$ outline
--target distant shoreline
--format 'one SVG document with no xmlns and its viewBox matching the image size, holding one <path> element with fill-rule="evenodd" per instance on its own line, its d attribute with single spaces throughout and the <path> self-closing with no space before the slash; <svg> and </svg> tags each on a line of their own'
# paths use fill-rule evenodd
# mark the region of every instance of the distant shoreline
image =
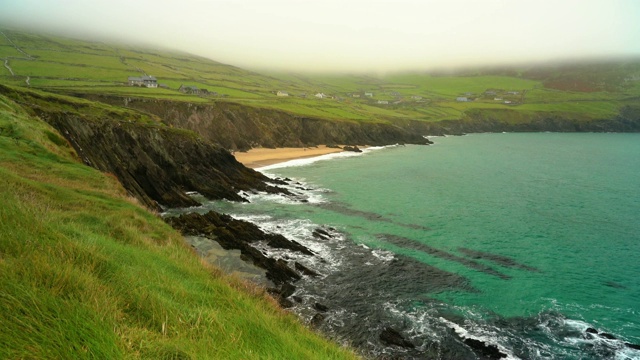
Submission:
<svg viewBox="0 0 640 360">
<path fill-rule="evenodd" d="M 327 147 L 326 145 L 320 145 L 316 147 L 292 148 L 293 147 L 278 148 L 255 148 L 245 152 L 238 152 L 234 153 L 235 159 L 247 167 L 254 169 L 292 160 L 314 157 L 344 151 L 342 148 Z"/>
</svg>

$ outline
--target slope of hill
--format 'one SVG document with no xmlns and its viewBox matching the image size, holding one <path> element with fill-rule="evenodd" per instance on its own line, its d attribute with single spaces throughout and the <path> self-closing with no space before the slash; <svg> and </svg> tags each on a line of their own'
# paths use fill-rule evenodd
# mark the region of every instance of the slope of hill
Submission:
<svg viewBox="0 0 640 360">
<path fill-rule="evenodd" d="M 323 339 L 302 326 L 293 315 L 284 312 L 260 290 L 203 265 L 181 236 L 127 194 L 114 177 L 82 164 L 79 156 L 61 134 L 33 114 L 34 108 L 0 95 L 0 286 L 0 359 L 32 358 L 45 359 L 96 358 L 101 359 L 137 358 L 146 359 L 223 359 L 246 358 L 299 359 L 355 358 L 353 354 Z M 86 104 L 97 114 L 108 108 L 84 101 L 67 101 L 59 96 L 54 105 L 68 107 L 70 119 L 72 108 Z M 140 119 L 140 126 L 155 126 L 151 119 Z"/>
<path fill-rule="evenodd" d="M 252 107 L 281 110 L 295 115 L 322 119 L 363 122 L 434 121 L 464 119 L 469 112 L 511 110 L 527 115 L 534 112 L 594 119 L 607 119 L 617 116 L 621 107 L 638 102 L 640 95 L 640 61 L 636 59 L 587 63 L 467 71 L 456 74 L 416 73 L 381 76 L 365 75 L 324 75 L 260 74 L 192 55 L 167 51 L 151 50 L 129 46 L 84 41 L 3 29 L 0 38 L 0 57 L 6 65 L 0 74 L 0 82 L 74 94 L 86 94 L 163 99 L 194 103 L 233 102 Z M 153 75 L 161 86 L 153 89 L 128 86 L 127 77 Z M 180 85 L 196 87 L 207 92 L 197 94 L 178 92 Z"/>
</svg>

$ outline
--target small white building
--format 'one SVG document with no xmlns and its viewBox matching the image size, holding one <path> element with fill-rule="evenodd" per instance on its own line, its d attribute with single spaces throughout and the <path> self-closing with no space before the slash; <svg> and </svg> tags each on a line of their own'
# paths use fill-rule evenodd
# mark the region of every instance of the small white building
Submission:
<svg viewBox="0 0 640 360">
<path fill-rule="evenodd" d="M 470 100 L 466 97 L 457 97 L 456 100 L 458 102 L 467 102 Z"/>
<path fill-rule="evenodd" d="M 371 92 L 366 92 L 365 91 L 364 96 L 369 97 L 373 97 L 373 93 Z"/>
<path fill-rule="evenodd" d="M 287 97 L 289 96 L 288 92 L 282 91 L 278 91 L 277 94 L 277 96 Z"/>
<path fill-rule="evenodd" d="M 378 100 L 377 103 L 383 105 L 387 105 L 389 102 L 386 100 Z"/>
<path fill-rule="evenodd" d="M 316 96 L 314 97 L 320 98 L 318 99 L 323 99 L 329 97 L 323 93 L 318 93 L 314 95 Z"/>
<path fill-rule="evenodd" d="M 129 85 L 134 86 L 144 86 L 150 88 L 157 88 L 158 86 L 157 80 L 155 77 L 151 76 L 145 76 L 147 75 L 140 77 L 128 77 L 128 81 Z"/>
</svg>

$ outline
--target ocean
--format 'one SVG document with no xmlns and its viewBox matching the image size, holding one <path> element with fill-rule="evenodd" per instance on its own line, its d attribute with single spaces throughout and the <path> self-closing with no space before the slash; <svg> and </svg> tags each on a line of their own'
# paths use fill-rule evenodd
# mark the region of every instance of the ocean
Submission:
<svg viewBox="0 0 640 360">
<path fill-rule="evenodd" d="M 640 134 L 546 133 L 509 133 L 430 138 L 436 143 L 430 146 L 409 145 L 367 149 L 363 154 L 343 153 L 289 162 L 259 169 L 271 177 L 289 178 L 295 197 L 264 194 L 247 194 L 251 203 L 209 202 L 199 211 L 214 209 L 257 224 L 264 230 L 280 233 L 312 249 L 318 256 L 297 255 L 263 247 L 263 251 L 291 262 L 296 261 L 321 273 L 320 277 L 307 277 L 295 284 L 297 301 L 292 310 L 309 322 L 318 311 L 308 304 L 320 303 L 329 309 L 315 325 L 337 341 L 354 346 L 370 357 L 456 359 L 482 358 L 482 353 L 471 349 L 469 339 L 481 341 L 513 359 L 640 359 L 640 351 L 632 345 L 640 342 Z M 380 341 L 380 333 L 389 327 L 399 332 L 413 347 L 390 346 Z"/>
</svg>

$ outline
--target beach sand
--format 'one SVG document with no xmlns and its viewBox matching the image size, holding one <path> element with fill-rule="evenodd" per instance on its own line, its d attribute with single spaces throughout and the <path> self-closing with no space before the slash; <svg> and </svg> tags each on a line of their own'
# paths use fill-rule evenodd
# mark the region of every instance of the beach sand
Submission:
<svg viewBox="0 0 640 360">
<path fill-rule="evenodd" d="M 318 156 L 333 153 L 344 151 L 340 148 L 330 148 L 324 145 L 321 145 L 316 147 L 300 148 L 277 148 L 273 149 L 267 148 L 255 148 L 245 152 L 235 152 L 234 155 L 239 162 L 250 168 L 257 168 L 291 160 Z"/>
</svg>

